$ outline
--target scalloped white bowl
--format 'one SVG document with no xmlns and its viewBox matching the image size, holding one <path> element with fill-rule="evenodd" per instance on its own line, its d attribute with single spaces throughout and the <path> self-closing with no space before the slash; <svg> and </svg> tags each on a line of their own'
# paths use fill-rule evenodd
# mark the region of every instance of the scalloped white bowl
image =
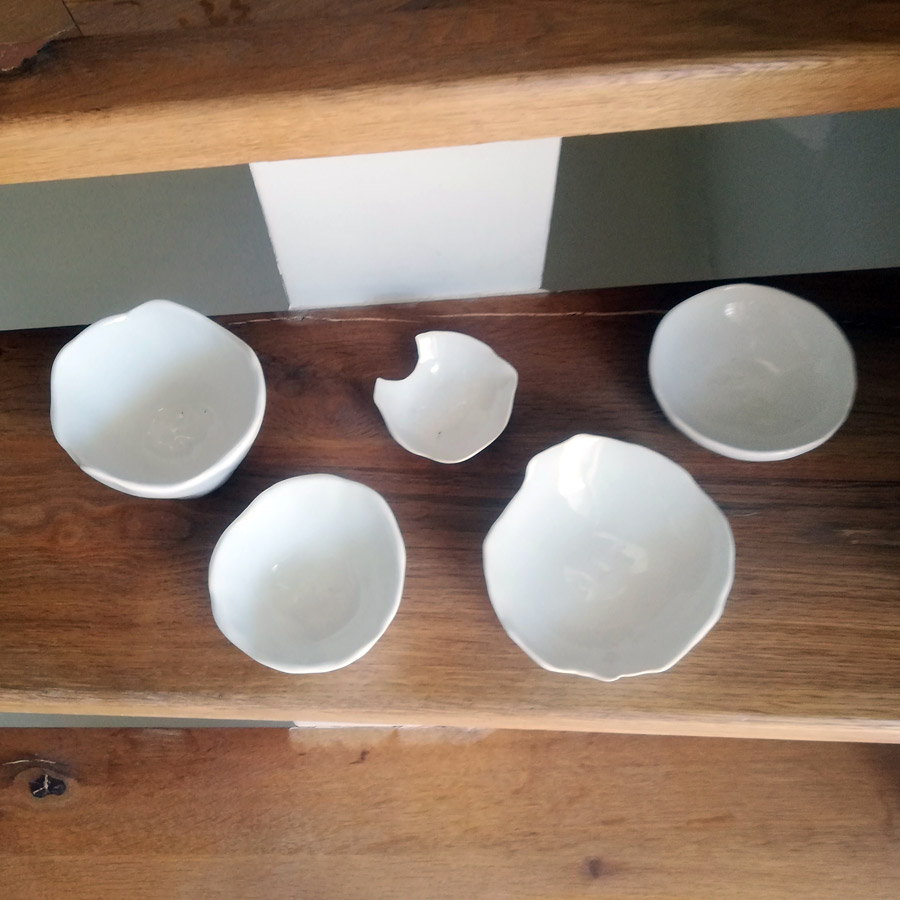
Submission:
<svg viewBox="0 0 900 900">
<path fill-rule="evenodd" d="M 704 291 L 675 306 L 661 321 L 652 340 L 649 364 L 651 385 L 659 405 L 672 424 L 695 442 L 719 454 L 745 461 L 777 461 L 800 455 L 826 442 L 838 429 L 850 413 L 857 385 L 853 352 L 841 329 L 820 308 L 787 292 L 754 284 L 735 284 Z"/>
<path fill-rule="evenodd" d="M 384 633 L 399 607 L 405 576 L 406 552 L 401 532 L 387 502 L 375 491 L 360 483 L 332 475 L 316 474 L 289 478 L 262 492 L 222 535 L 213 552 L 209 568 L 209 586 L 214 620 L 225 636 L 244 653 L 264 665 L 287 673 L 322 673 L 346 666 L 367 653 Z"/>
<path fill-rule="evenodd" d="M 660 454 L 638 445 L 590 435 L 578 435 L 535 456 L 528 464 L 524 484 L 489 531 L 483 547 L 484 570 L 489 597 L 500 622 L 514 642 L 537 663 L 550 671 L 588 676 L 603 681 L 663 671 L 676 663 L 709 632 L 721 615 L 733 581 L 736 550 L 726 517 L 684 469 Z"/>
<path fill-rule="evenodd" d="M 511 415 L 518 379 L 517 371 L 483 342 L 464 334 L 446 331 L 432 331 L 417 335 L 418 363 L 407 379 L 394 381 L 377 378 L 374 391 L 374 400 L 393 439 L 412 453 L 443 463 L 459 463 L 472 457 L 491 444 L 504 430 Z"/>
<path fill-rule="evenodd" d="M 223 483 L 247 454 L 261 427 L 267 394 L 262 369 L 254 351 L 232 333 L 196 311 L 166 300 L 153 300 L 126 313 L 102 319 L 84 330 L 58 352 L 51 371 L 51 425 L 56 440 L 86 473 L 107 486 L 135 496 L 153 498 L 186 498 L 207 494 Z"/>
</svg>

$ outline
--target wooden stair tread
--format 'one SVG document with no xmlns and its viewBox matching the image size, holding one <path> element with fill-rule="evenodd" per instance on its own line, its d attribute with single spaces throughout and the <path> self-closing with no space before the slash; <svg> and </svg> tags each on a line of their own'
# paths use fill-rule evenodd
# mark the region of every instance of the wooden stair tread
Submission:
<svg viewBox="0 0 900 900">
<path fill-rule="evenodd" d="M 71 1 L 68 9 L 85 34 L 49 45 L 30 65 L 0 81 L 0 183 L 212 166 L 256 161 L 633 130 L 900 106 L 900 6 L 875 0 L 753 0 L 581 0 L 409 3 L 398 0 L 347 0 L 342 4 L 263 2 L 246 4 L 165 2 L 151 14 L 121 3 Z"/>
<path fill-rule="evenodd" d="M 893 900 L 900 891 L 900 747 L 886 746 L 519 732 L 456 731 L 452 729 L 222 730 L 0 730 L 0 877 L 7 900 L 65 897 L 69 900 L 170 900 L 174 897 L 247 900 L 293 897 L 353 900 L 604 897 L 669 899 L 790 898 Z M 46 775 L 65 784 L 65 794 L 34 798 Z"/>
<path fill-rule="evenodd" d="M 229 326 L 259 352 L 268 383 L 268 410 L 258 441 L 233 477 L 211 496 L 189 501 L 149 501 L 117 493 L 84 476 L 53 440 L 49 424 L 49 371 L 53 357 L 75 328 L 0 334 L 0 710 L 9 711 L 527 728 L 895 741 L 900 739 L 900 572 L 897 561 L 897 511 L 900 494 L 897 271 L 771 279 L 830 309 L 843 325 L 858 355 L 859 391 L 853 413 L 835 437 L 816 451 L 782 463 L 750 464 L 719 457 L 693 444 L 666 423 L 650 392 L 645 369 L 650 340 L 662 310 L 701 286 L 681 285 L 551 296 L 324 311 L 306 316 L 233 318 Z M 481 569 L 481 539 L 520 484 L 530 456 L 580 431 L 642 443 L 682 463 L 728 514 L 737 544 L 737 577 L 722 620 L 671 672 L 608 683 L 544 672 L 505 635 L 488 602 Z M 358 479 L 384 494 L 396 514 L 409 551 L 406 586 L 399 613 L 381 641 L 365 657 L 343 670 L 316 676 L 288 676 L 256 664 L 227 642 L 212 621 L 206 583 L 209 554 L 222 531 L 259 492 L 282 478 L 318 470 Z M 370 397 L 375 376 L 403 377 L 414 365 L 414 334 L 434 328 L 460 330 L 485 340 L 520 370 L 519 390 L 510 426 L 495 444 L 466 464 L 444 466 L 410 455 L 391 440 Z"/>
</svg>

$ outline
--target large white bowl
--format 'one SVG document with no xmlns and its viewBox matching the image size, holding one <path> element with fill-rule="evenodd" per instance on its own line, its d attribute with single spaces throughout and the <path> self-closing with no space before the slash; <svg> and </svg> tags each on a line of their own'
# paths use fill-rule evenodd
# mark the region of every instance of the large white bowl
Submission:
<svg viewBox="0 0 900 900">
<path fill-rule="evenodd" d="M 671 424 L 702 446 L 726 456 L 747 461 L 774 461 L 795 457 L 820 445 L 835 433 L 849 415 L 856 388 L 854 359 L 851 347 L 839 327 L 815 305 L 783 291 L 753 284 L 737 284 L 709 289 L 677 305 L 661 320 L 652 342 L 649 367 L 652 390 Z"/>
<path fill-rule="evenodd" d="M 457 463 L 469 459 L 492 443 L 505 429 L 511 414 L 518 378 L 516 370 L 483 342 L 464 334 L 446 331 L 433 331 L 417 335 L 418 362 L 413 372 L 405 380 L 393 381 L 378 378 L 375 385 L 374 399 L 392 437 L 403 447 L 413 453 L 443 463 Z"/>
<path fill-rule="evenodd" d="M 720 617 L 733 580 L 735 555 L 732 533 L 724 515 L 685 470 L 660 454 L 643 447 L 603 437 L 580 434 L 535 456 L 528 464 L 524 484 L 491 529 L 484 543 L 484 570 L 490 600 L 506 632 L 538 664 L 551 671 L 583 675 L 604 681 L 666 670 L 678 661 L 705 636 Z"/>
<path fill-rule="evenodd" d="M 95 322 L 60 350 L 51 371 L 51 426 L 57 441 L 85 472 L 106 485 L 132 495 L 153 498 L 183 498 L 204 495 L 223 483 L 246 455 L 259 431 L 265 410 L 266 392 L 262 369 L 256 355 L 246 343 L 202 314 L 170 301 L 153 300 L 125 313 Z"/>
<path fill-rule="evenodd" d="M 321 673 L 343 667 L 364 655 L 384 633 L 398 609 L 404 584 L 406 553 L 400 530 L 386 501 L 368 486 L 332 475 L 316 474 L 295 477 L 281 482 L 260 494 L 223 534 L 212 553 L 209 570 L 209 587 L 215 621 L 226 637 L 246 654 L 266 666 L 290 673 Z"/>
</svg>

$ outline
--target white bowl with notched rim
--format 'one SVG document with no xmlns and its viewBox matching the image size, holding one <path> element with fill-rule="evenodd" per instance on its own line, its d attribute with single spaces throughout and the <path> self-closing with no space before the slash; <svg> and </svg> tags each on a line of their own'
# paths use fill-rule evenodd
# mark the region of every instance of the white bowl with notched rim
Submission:
<svg viewBox="0 0 900 900">
<path fill-rule="evenodd" d="M 847 419 L 857 390 L 853 351 L 840 328 L 819 307 L 784 291 L 752 284 L 735 284 L 707 290 L 680 303 L 665 315 L 654 334 L 649 359 L 650 382 L 657 401 L 670 422 L 691 439 L 714 452 L 743 461 L 775 461 L 791 458 L 812 450 L 828 440 Z"/>
<path fill-rule="evenodd" d="M 502 433 L 509 421 L 518 381 L 517 370 L 485 343 L 465 334 L 446 331 L 433 331 L 416 335 L 418 361 L 414 371 L 405 379 L 396 381 L 377 378 L 374 391 L 374 400 L 393 439 L 412 453 L 442 463 L 459 463 L 472 457 L 487 447 Z"/>
<path fill-rule="evenodd" d="M 260 429 L 265 410 L 266 390 L 262 368 L 253 350 L 232 333 L 196 311 L 167 300 L 153 300 L 123 314 L 111 316 L 89 326 L 59 351 L 51 371 L 51 426 L 58 443 L 86 473 L 107 486 L 135 496 L 153 498 L 185 498 L 205 495 L 223 483 L 247 454 Z"/>
<path fill-rule="evenodd" d="M 405 576 L 406 555 L 404 542 L 395 518 L 386 501 L 375 490 L 357 482 L 328 474 L 312 474 L 286 479 L 260 494 L 222 535 L 213 552 L 209 568 L 209 587 L 214 618 L 221 631 L 234 645 L 261 664 L 287 673 L 321 673 L 344 667 L 367 653 L 384 633 L 399 607 Z"/>
<path fill-rule="evenodd" d="M 582 675 L 605 681 L 669 669 L 700 641 L 720 618 L 734 577 L 735 551 L 731 530 L 725 516 L 685 470 L 660 454 L 640 446 L 594 435 L 578 435 L 535 456 L 527 466 L 524 484 L 486 535 L 483 550 L 484 571 L 491 604 L 507 633 L 534 661 L 550 671 Z"/>
</svg>

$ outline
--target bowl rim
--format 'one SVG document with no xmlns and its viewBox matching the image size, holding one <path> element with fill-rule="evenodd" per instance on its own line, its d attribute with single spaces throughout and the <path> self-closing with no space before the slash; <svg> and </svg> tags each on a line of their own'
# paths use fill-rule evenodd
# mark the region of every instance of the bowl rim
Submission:
<svg viewBox="0 0 900 900">
<path fill-rule="evenodd" d="M 459 331 L 434 329 L 416 334 L 417 361 L 406 378 L 394 379 L 376 378 L 373 393 L 373 400 L 392 439 L 410 453 L 443 464 L 457 464 L 471 459 L 496 441 L 508 426 L 514 406 L 518 385 L 518 371 L 509 361 L 500 356 L 488 343 Z M 379 399 L 382 385 L 400 384 L 414 377 L 421 362 L 421 348 L 424 341 L 436 335 L 451 335 L 463 338 L 485 349 L 511 379 L 509 393 L 502 416 L 498 417 L 498 421 L 502 420 L 502 424 L 493 438 L 480 444 L 475 450 L 461 457 L 457 456 L 450 457 L 438 456 L 414 447 L 396 432 Z"/>
<path fill-rule="evenodd" d="M 580 433 L 541 451 L 531 458 L 526 466 L 523 482 L 490 528 L 482 544 L 483 571 L 489 599 L 499 622 L 516 645 L 537 664 L 550 672 L 583 676 L 610 684 L 623 678 L 660 673 L 673 667 L 703 640 L 720 619 L 733 586 L 736 566 L 736 547 L 732 530 L 726 515 L 686 469 L 663 454 L 642 445 L 605 436 Z M 491 596 L 488 556 L 492 553 L 489 547 L 499 525 L 508 515 L 515 501 L 527 488 L 529 481 L 534 479 L 538 469 L 546 464 L 551 455 L 556 456 L 562 448 L 573 441 L 589 439 L 593 442 L 611 442 L 623 445 L 631 452 L 636 450 L 663 460 L 676 476 L 689 481 L 708 505 L 714 517 L 718 517 L 728 541 L 727 575 L 714 601 L 709 614 L 691 638 L 667 662 L 657 667 L 610 674 L 591 669 L 556 665 L 550 662 L 504 619 Z"/>
<path fill-rule="evenodd" d="M 207 580 L 212 615 L 217 627 L 229 642 L 251 659 L 272 669 L 290 674 L 320 674 L 346 667 L 368 653 L 383 636 L 394 619 L 401 603 L 405 584 L 407 553 L 404 539 L 395 515 L 387 501 L 378 491 L 359 481 L 331 473 L 311 473 L 291 477 L 279 481 L 259 493 L 235 519 L 227 526 L 218 539 L 210 557 Z M 226 539 L 239 523 L 250 517 L 266 497 L 282 491 L 290 484 L 301 482 L 310 484 L 314 481 L 338 483 L 350 485 L 376 504 L 390 533 L 394 554 L 393 561 L 399 569 L 399 579 L 397 589 L 391 603 L 379 617 L 374 636 L 348 653 L 328 662 L 315 665 L 306 664 L 284 665 L 263 654 L 250 653 L 234 640 L 230 629 L 224 628 L 219 614 L 226 604 L 216 593 L 213 583 L 217 560 L 224 551 Z"/>
<path fill-rule="evenodd" d="M 855 355 L 852 346 L 838 323 L 816 304 L 788 291 L 750 282 L 735 282 L 705 289 L 683 300 L 666 312 L 655 329 L 648 358 L 648 372 L 652 392 L 663 413 L 673 426 L 702 447 L 726 457 L 746 462 L 769 462 L 790 459 L 813 450 L 833 437 L 844 424 L 852 411 L 858 386 Z M 661 344 L 666 340 L 662 326 L 687 305 L 700 305 L 735 288 L 750 288 L 770 297 L 778 296 L 781 302 L 809 310 L 829 323 L 838 342 L 847 351 L 850 362 L 850 392 L 846 407 L 836 422 L 816 438 L 803 444 L 764 450 L 746 448 L 713 438 L 688 423 L 676 413 L 658 376 L 657 362 Z"/>
<path fill-rule="evenodd" d="M 265 414 L 267 395 L 264 373 L 258 357 L 253 349 L 238 336 L 209 317 L 187 306 L 165 299 L 154 299 L 142 303 L 125 312 L 108 316 L 88 325 L 60 349 L 52 363 L 50 377 L 50 415 L 51 429 L 57 442 L 84 472 L 102 484 L 132 495 L 153 499 L 163 499 L 188 495 L 214 478 L 235 468 L 247 453 L 258 435 Z M 114 475 L 103 468 L 88 463 L 60 437 L 58 424 L 60 405 L 56 386 L 60 380 L 62 367 L 68 357 L 77 352 L 79 339 L 90 330 L 104 328 L 124 321 L 136 311 L 160 309 L 168 315 L 180 315 L 204 321 L 207 325 L 218 329 L 239 348 L 249 365 L 249 369 L 256 384 L 256 401 L 253 415 L 240 440 L 216 461 L 197 474 L 181 481 L 153 484 Z"/>
</svg>

